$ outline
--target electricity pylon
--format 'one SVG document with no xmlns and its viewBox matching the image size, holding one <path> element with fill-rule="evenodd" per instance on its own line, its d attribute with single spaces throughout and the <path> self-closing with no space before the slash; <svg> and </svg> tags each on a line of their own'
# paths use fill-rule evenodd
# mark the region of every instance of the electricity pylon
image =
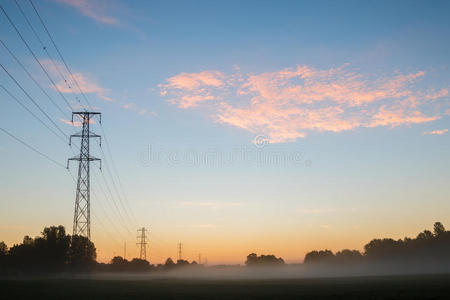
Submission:
<svg viewBox="0 0 450 300">
<path fill-rule="evenodd" d="M 101 124 L 101 112 L 89 112 L 85 111 L 83 112 L 72 112 L 72 125 L 74 115 L 79 116 L 81 120 L 82 128 L 81 132 L 70 136 L 69 145 L 71 145 L 73 137 L 81 138 L 80 151 L 80 155 L 68 159 L 67 164 L 67 168 L 69 168 L 69 161 L 74 160 L 79 161 L 78 170 L 77 188 L 76 191 L 75 207 L 73 225 L 73 235 L 79 235 L 84 236 L 90 239 L 90 161 L 99 161 L 101 160 L 90 155 L 90 138 L 100 138 L 100 146 L 101 144 L 101 137 L 98 135 L 90 131 L 91 116 L 99 115 Z"/>
<path fill-rule="evenodd" d="M 182 260 L 182 245 L 183 247 L 182 243 L 178 243 L 178 259 L 181 260 Z"/>
<path fill-rule="evenodd" d="M 140 245 L 140 259 L 146 260 L 146 244 L 147 246 L 145 231 L 146 233 L 146 229 L 143 226 L 142 228 L 137 230 L 138 232 L 142 232 L 141 233 L 137 238 L 141 240 L 136 244 L 139 245 Z"/>
</svg>

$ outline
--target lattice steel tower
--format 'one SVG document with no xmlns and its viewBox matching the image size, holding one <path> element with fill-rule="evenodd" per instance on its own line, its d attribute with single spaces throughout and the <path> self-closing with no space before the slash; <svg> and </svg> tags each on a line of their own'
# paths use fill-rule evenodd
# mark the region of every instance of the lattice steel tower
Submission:
<svg viewBox="0 0 450 300">
<path fill-rule="evenodd" d="M 76 192 L 75 207 L 73 225 L 73 235 L 81 235 L 90 239 L 90 161 L 99 161 L 101 160 L 90 155 L 90 138 L 100 138 L 100 146 L 101 144 L 101 137 L 98 135 L 90 131 L 91 117 L 98 115 L 101 123 L 101 112 L 89 112 L 85 111 L 83 112 L 72 112 L 72 124 L 74 116 L 79 116 L 81 121 L 82 127 L 81 132 L 70 136 L 69 145 L 71 145 L 73 137 L 81 138 L 80 151 L 80 155 L 68 159 L 67 164 L 67 168 L 69 168 L 69 161 L 74 160 L 79 161 L 77 187 Z"/>
<path fill-rule="evenodd" d="M 178 243 L 178 260 L 182 260 L 182 251 L 183 245 L 182 243 Z"/>
<path fill-rule="evenodd" d="M 142 232 L 141 233 L 137 238 L 141 240 L 136 244 L 139 245 L 140 245 L 140 259 L 146 260 L 146 244 L 147 246 L 146 236 L 145 234 L 146 230 L 143 226 L 142 228 L 137 230 L 138 232 Z"/>
</svg>

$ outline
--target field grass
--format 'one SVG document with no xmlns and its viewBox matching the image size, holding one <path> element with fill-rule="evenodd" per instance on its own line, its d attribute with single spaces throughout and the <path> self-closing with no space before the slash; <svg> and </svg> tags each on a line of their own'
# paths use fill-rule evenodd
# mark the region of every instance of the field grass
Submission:
<svg viewBox="0 0 450 300">
<path fill-rule="evenodd" d="M 165 279 L 132 280 L 55 279 L 0 280 L 0 299 L 106 299 L 110 300 L 119 299 L 260 299 L 450 299 L 450 275 L 422 275 L 418 276 L 397 276 L 375 277 L 343 278 L 255 280 L 194 280 L 169 278 Z"/>
</svg>

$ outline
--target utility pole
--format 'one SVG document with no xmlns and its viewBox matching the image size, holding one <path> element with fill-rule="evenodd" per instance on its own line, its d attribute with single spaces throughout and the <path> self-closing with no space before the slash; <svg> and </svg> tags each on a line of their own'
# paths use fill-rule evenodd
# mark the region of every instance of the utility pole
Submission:
<svg viewBox="0 0 450 300">
<path fill-rule="evenodd" d="M 141 233 L 137 238 L 141 240 L 136 244 L 139 245 L 140 245 L 140 259 L 142 260 L 146 260 L 146 244 L 147 246 L 145 231 L 146 233 L 146 229 L 143 226 L 142 228 L 137 230 L 138 232 L 142 232 Z"/>
<path fill-rule="evenodd" d="M 122 258 L 126 259 L 126 240 L 124 243 L 124 257 Z"/>
<path fill-rule="evenodd" d="M 73 137 L 81 138 L 80 151 L 80 155 L 68 159 L 67 164 L 67 170 L 69 167 L 69 161 L 74 160 L 79 162 L 78 167 L 78 174 L 74 214 L 73 227 L 73 235 L 79 235 L 84 236 L 90 239 L 90 161 L 99 161 L 101 160 L 90 155 L 90 138 L 100 138 L 100 147 L 101 145 L 101 136 L 98 135 L 90 131 L 91 116 L 95 116 L 98 115 L 101 123 L 101 112 L 90 112 L 84 111 L 82 112 L 72 112 L 72 124 L 74 115 L 79 116 L 81 120 L 82 126 L 81 132 L 70 136 L 69 145 L 71 145 L 71 141 Z"/>
<path fill-rule="evenodd" d="M 178 259 L 181 260 L 182 260 L 182 248 L 183 244 L 182 243 L 178 243 Z"/>
<path fill-rule="evenodd" d="M 198 264 L 201 264 L 201 253 L 199 253 L 198 258 Z"/>
</svg>

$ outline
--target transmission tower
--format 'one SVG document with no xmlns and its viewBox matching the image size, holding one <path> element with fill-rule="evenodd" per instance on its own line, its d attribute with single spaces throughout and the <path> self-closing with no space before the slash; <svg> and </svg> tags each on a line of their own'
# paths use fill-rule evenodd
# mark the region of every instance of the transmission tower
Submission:
<svg viewBox="0 0 450 300">
<path fill-rule="evenodd" d="M 74 160 L 79 161 L 78 170 L 77 188 L 76 191 L 75 207 L 73 225 L 73 235 L 81 235 L 90 239 L 90 161 L 99 161 L 101 160 L 90 155 L 90 138 L 100 138 L 100 146 L 101 144 L 101 137 L 98 135 L 90 131 L 91 117 L 98 115 L 101 123 L 101 112 L 89 112 L 86 111 L 82 112 L 72 112 L 72 124 L 74 116 L 78 116 L 81 120 L 82 128 L 81 132 L 70 136 L 69 145 L 71 145 L 73 137 L 81 138 L 80 151 L 80 155 L 68 159 L 67 164 L 67 168 L 69 168 L 69 161 Z"/>
<path fill-rule="evenodd" d="M 142 228 L 137 230 L 138 232 L 142 232 L 141 233 L 137 238 L 141 240 L 136 244 L 139 245 L 140 245 L 140 259 L 146 260 L 146 244 L 147 246 L 145 231 L 146 233 L 146 229 L 143 226 Z"/>
<path fill-rule="evenodd" d="M 182 248 L 183 244 L 182 243 L 178 243 L 178 259 L 181 260 L 182 260 Z"/>
</svg>

